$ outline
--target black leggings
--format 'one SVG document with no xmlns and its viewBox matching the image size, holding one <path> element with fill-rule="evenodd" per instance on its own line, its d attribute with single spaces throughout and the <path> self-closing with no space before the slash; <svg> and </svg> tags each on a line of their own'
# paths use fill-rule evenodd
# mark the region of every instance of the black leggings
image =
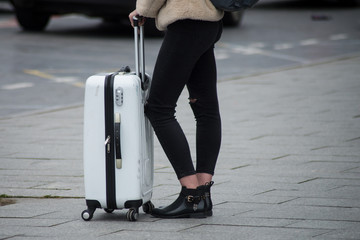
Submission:
<svg viewBox="0 0 360 240">
<path fill-rule="evenodd" d="M 182 20 L 169 25 L 162 44 L 155 67 L 149 97 L 145 108 L 145 112 L 150 121 L 159 140 L 179 179 L 183 177 L 199 173 L 207 173 L 213 175 L 220 148 L 221 138 L 221 123 L 217 93 L 217 76 L 214 52 L 214 45 L 220 38 L 222 31 L 222 21 L 215 22 L 188 20 Z M 189 94 L 190 104 L 196 120 L 196 171 L 194 168 L 187 140 L 175 116 L 176 103 L 186 84 Z"/>
</svg>

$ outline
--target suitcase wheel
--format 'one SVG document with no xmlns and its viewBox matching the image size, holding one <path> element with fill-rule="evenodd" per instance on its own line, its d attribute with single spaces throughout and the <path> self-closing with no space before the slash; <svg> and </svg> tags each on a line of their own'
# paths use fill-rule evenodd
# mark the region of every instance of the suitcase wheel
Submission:
<svg viewBox="0 0 360 240">
<path fill-rule="evenodd" d="M 86 221 L 90 221 L 92 219 L 93 215 L 93 211 L 85 210 L 84 210 L 81 215 L 82 219 Z"/>
<path fill-rule="evenodd" d="M 107 213 L 111 213 L 115 210 L 113 209 L 109 209 L 105 208 L 104 211 Z"/>
<path fill-rule="evenodd" d="M 138 211 L 137 209 L 133 209 L 133 208 L 129 210 L 126 215 L 128 221 L 135 221 L 138 219 L 139 213 L 138 215 Z"/>
<path fill-rule="evenodd" d="M 142 206 L 144 212 L 147 214 L 151 214 L 153 209 L 155 208 L 154 204 L 150 201 L 146 203 Z"/>
</svg>

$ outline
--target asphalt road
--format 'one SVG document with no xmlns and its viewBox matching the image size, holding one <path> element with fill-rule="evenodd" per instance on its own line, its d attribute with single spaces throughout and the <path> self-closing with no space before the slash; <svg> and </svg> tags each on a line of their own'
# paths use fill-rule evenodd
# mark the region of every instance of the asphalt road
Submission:
<svg viewBox="0 0 360 240">
<path fill-rule="evenodd" d="M 84 85 L 88 76 L 100 72 L 114 71 L 126 65 L 134 67 L 132 28 L 127 24 L 106 24 L 97 19 L 91 19 L 77 15 L 71 15 L 53 18 L 44 33 L 24 33 L 18 26 L 14 16 L 11 12 L 3 9 L 0 14 L 0 118 L 36 111 L 46 111 L 54 108 L 71 106 L 83 103 Z M 296 1 L 264 1 L 245 13 L 242 26 L 234 28 L 225 28 L 222 38 L 216 47 L 219 81 L 233 79 L 307 65 L 314 65 L 356 55 L 360 53 L 360 7 L 342 7 L 333 3 L 316 4 Z M 161 42 L 161 38 L 146 38 L 146 70 L 151 74 Z"/>
</svg>

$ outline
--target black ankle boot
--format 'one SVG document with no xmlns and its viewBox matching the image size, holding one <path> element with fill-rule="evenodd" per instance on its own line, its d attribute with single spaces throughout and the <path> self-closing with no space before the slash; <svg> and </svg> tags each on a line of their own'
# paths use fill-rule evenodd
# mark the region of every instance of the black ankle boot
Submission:
<svg viewBox="0 0 360 240">
<path fill-rule="evenodd" d="M 174 202 L 167 207 L 161 208 L 154 208 L 151 214 L 155 217 L 164 218 L 206 218 L 205 211 L 205 205 L 206 207 L 205 200 L 204 191 L 200 189 L 188 189 L 183 186 L 178 198 Z"/>
<path fill-rule="evenodd" d="M 198 187 L 198 189 L 202 189 L 203 193 L 204 192 L 203 196 L 204 194 L 205 214 L 207 216 L 212 216 L 213 214 L 213 210 L 212 212 L 213 205 L 212 203 L 210 190 L 212 186 L 215 183 L 212 181 L 210 182 L 209 182 L 204 185 Z"/>
</svg>

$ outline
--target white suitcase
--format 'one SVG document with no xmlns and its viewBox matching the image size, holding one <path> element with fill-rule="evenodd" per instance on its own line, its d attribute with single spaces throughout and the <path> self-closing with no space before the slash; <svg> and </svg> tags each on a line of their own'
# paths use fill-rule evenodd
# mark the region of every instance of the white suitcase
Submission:
<svg viewBox="0 0 360 240">
<path fill-rule="evenodd" d="M 110 213 L 116 209 L 128 209 L 127 218 L 130 222 L 137 220 L 139 209 L 142 205 L 144 212 L 150 213 L 154 206 L 151 202 L 153 183 L 153 132 L 150 123 L 144 114 L 144 105 L 150 78 L 144 74 L 144 50 L 143 27 L 140 27 L 140 40 L 138 34 L 138 27 L 134 28 L 135 39 L 136 73 L 131 73 L 128 67 L 124 68 L 118 72 L 107 74 L 100 74 L 89 77 L 86 82 L 85 93 L 84 118 L 84 174 L 86 203 L 88 208 L 82 212 L 82 218 L 87 221 L 92 218 L 96 208 L 103 208 L 106 212 Z M 144 81 L 139 77 L 145 76 Z"/>
</svg>

